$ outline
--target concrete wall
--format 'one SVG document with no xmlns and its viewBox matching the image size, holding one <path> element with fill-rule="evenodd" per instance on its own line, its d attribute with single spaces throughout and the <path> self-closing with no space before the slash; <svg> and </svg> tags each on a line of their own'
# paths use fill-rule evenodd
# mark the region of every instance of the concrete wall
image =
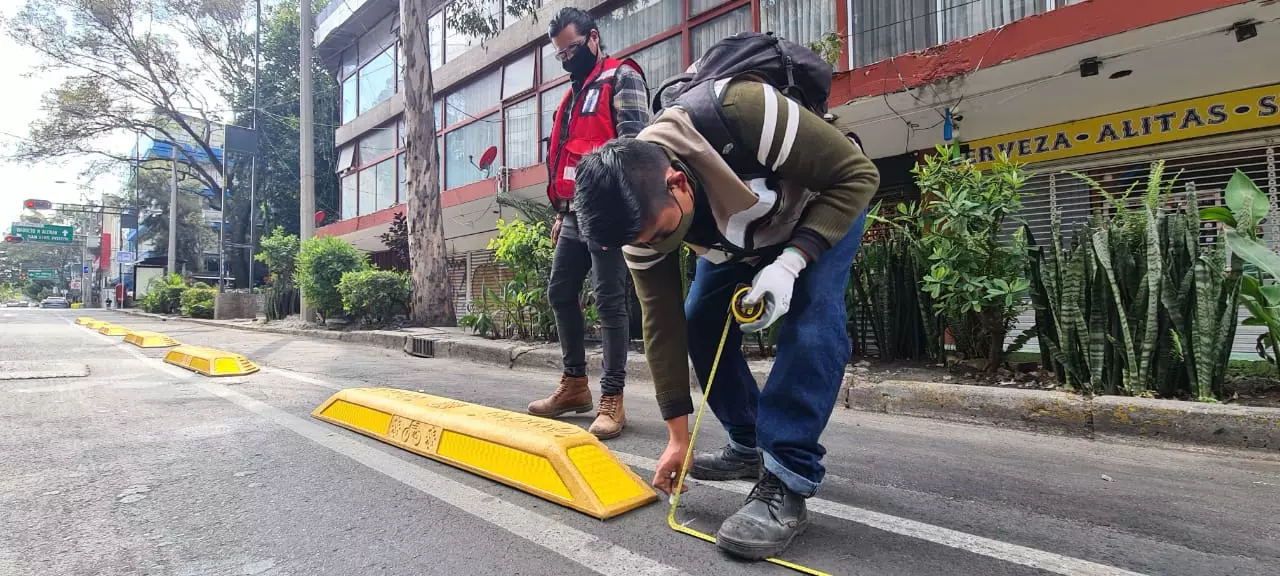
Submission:
<svg viewBox="0 0 1280 576">
<path fill-rule="evenodd" d="M 240 293 L 228 292 L 215 295 L 215 302 L 214 319 L 256 318 L 258 310 L 258 302 L 257 295 L 250 293 Z"/>
</svg>

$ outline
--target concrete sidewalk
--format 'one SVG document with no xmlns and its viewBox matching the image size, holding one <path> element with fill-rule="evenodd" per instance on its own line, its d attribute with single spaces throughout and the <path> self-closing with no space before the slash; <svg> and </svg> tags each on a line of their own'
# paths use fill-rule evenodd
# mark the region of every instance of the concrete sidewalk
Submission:
<svg viewBox="0 0 1280 576">
<path fill-rule="evenodd" d="M 1053 391 L 1015 389 L 929 382 L 888 381 L 863 383 L 852 373 L 846 375 L 843 402 L 847 408 L 1092 438 L 1107 437 L 1134 437 L 1230 448 L 1257 450 L 1280 455 L 1280 409 L 1114 396 L 1086 396 Z M 176 318 L 127 309 L 114 311 L 162 319 L 228 328 L 340 341 L 414 353 L 439 358 L 457 359 L 514 369 L 561 370 L 561 352 L 555 343 L 532 344 L 507 340 L 490 340 L 470 334 L 459 328 L 410 328 L 395 330 L 358 330 L 346 331 L 291 327 L 261 321 Z M 652 380 L 643 355 L 632 351 L 627 360 L 628 380 Z M 588 347 L 589 371 L 598 375 L 602 364 L 599 346 Z M 772 364 L 767 360 L 750 361 L 753 374 L 763 383 Z"/>
</svg>

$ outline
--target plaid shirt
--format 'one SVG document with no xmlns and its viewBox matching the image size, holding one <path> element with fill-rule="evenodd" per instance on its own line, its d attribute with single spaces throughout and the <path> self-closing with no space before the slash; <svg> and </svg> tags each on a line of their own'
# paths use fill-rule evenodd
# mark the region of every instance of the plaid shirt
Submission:
<svg viewBox="0 0 1280 576">
<path fill-rule="evenodd" d="M 649 123 L 651 116 L 648 104 L 649 100 L 649 92 L 643 77 L 634 69 L 629 66 L 619 66 L 614 81 L 614 93 L 612 99 L 615 129 L 618 137 L 634 137 Z M 575 81 L 571 87 L 572 96 L 567 110 L 573 110 L 583 85 Z M 562 134 L 567 134 L 571 114 L 559 114 L 557 120 Z"/>
</svg>

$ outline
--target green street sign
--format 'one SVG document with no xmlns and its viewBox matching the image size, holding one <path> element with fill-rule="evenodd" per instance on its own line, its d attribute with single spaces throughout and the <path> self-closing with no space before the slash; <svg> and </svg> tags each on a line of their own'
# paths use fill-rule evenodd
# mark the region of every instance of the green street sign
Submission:
<svg viewBox="0 0 1280 576">
<path fill-rule="evenodd" d="M 51 269 L 34 269 L 27 271 L 27 277 L 31 280 L 53 280 L 55 277 L 55 271 Z"/>
<path fill-rule="evenodd" d="M 46 243 L 69 244 L 73 242 L 73 228 L 69 226 L 43 224 L 13 223 L 11 227 L 11 235 L 20 237 L 29 242 Z"/>
</svg>

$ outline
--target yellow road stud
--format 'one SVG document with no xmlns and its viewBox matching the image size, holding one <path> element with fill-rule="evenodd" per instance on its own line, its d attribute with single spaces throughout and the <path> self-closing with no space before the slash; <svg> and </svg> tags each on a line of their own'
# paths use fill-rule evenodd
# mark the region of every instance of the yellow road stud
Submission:
<svg viewBox="0 0 1280 576">
<path fill-rule="evenodd" d="M 75 323 L 78 325 L 85 325 L 91 322 L 96 321 L 93 318 L 85 316 L 80 316 L 75 319 Z"/>
<path fill-rule="evenodd" d="M 231 376 L 251 374 L 258 371 L 259 367 L 241 355 L 214 349 L 194 346 L 181 345 L 168 351 L 164 358 L 165 362 L 208 376 Z"/>
<path fill-rule="evenodd" d="M 129 331 L 126 327 L 108 323 L 102 326 L 97 330 L 101 334 L 111 336 L 125 336 Z"/>
<path fill-rule="evenodd" d="M 552 420 L 431 395 L 390 388 L 355 388 L 338 391 L 312 413 L 313 417 L 479 475 L 601 519 L 608 519 L 658 499 L 651 487 L 617 459 L 598 439 L 578 426 Z"/>
<path fill-rule="evenodd" d="M 160 333 L 148 331 L 130 331 L 124 336 L 124 341 L 142 348 L 159 348 L 177 346 L 179 342 L 168 336 Z"/>
</svg>

